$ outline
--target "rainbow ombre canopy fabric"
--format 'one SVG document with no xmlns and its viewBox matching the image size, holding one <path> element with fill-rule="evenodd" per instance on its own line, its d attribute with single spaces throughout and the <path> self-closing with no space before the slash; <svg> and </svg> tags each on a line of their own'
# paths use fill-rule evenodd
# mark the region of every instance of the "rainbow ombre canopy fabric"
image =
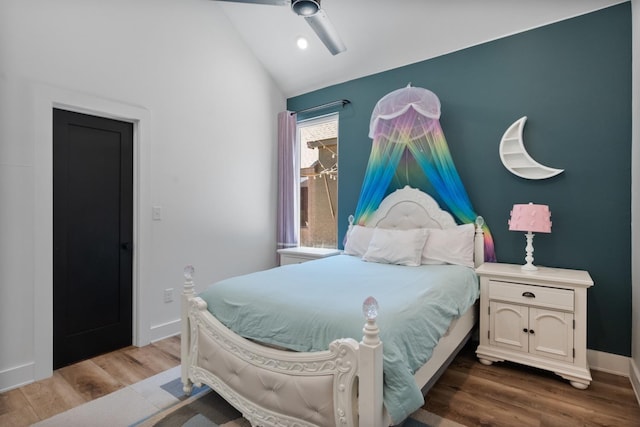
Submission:
<svg viewBox="0 0 640 427">
<path fill-rule="evenodd" d="M 374 140 L 355 214 L 355 223 L 364 224 L 377 208 L 385 195 L 401 161 L 410 154 L 423 172 L 447 208 L 460 223 L 474 222 L 477 217 L 451 157 L 447 143 L 439 122 L 440 114 L 440 101 L 434 93 L 424 88 L 408 86 L 388 94 L 379 100 L 373 111 L 370 123 L 369 137 Z M 485 261 L 496 262 L 493 240 L 486 223 L 483 227 L 485 243 Z"/>
</svg>

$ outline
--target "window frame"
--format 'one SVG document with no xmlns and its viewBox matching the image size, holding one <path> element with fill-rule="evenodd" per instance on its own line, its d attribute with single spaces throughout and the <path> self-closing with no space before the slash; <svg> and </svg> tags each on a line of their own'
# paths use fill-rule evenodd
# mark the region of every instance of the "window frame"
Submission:
<svg viewBox="0 0 640 427">
<path fill-rule="evenodd" d="M 336 168 L 335 184 L 335 205 L 333 222 L 335 231 L 333 237 L 334 243 L 328 246 L 324 243 L 320 245 L 314 244 L 313 247 L 317 247 L 330 248 L 334 249 L 338 248 L 338 226 L 337 205 L 339 189 L 339 168 L 340 154 L 339 131 L 339 112 L 333 112 L 323 115 L 299 119 L 296 124 L 296 139 L 298 158 L 296 162 L 298 166 L 295 172 L 295 177 L 298 183 L 297 191 L 300 193 L 297 195 L 298 205 L 298 211 L 295 216 L 297 222 L 296 226 L 299 234 L 299 247 L 309 247 L 303 244 L 302 209 L 302 204 L 303 200 L 302 193 L 302 176 L 301 172 L 302 168 L 301 161 L 303 139 L 301 129 L 305 127 L 318 126 L 335 121 L 336 131 L 335 137 L 336 141 L 336 153 L 337 159 L 335 164 Z M 307 207 L 307 219 L 309 216 L 309 210 Z"/>
</svg>

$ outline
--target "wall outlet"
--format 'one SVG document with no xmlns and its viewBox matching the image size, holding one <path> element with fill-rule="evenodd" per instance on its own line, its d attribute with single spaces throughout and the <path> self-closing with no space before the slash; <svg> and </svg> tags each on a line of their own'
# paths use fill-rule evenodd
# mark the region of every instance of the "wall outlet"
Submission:
<svg viewBox="0 0 640 427">
<path fill-rule="evenodd" d="M 174 289 L 173 288 L 169 288 L 164 290 L 164 301 L 165 303 L 169 303 L 173 301 L 173 293 Z"/>
</svg>

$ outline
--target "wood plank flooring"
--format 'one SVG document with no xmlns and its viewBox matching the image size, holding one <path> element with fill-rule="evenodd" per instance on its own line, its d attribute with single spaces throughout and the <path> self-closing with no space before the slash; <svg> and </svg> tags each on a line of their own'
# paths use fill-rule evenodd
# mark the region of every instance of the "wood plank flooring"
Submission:
<svg viewBox="0 0 640 427">
<path fill-rule="evenodd" d="M 469 343 L 426 396 L 424 408 L 432 412 L 470 427 L 479 426 L 511 427 L 520 426 L 552 427 L 593 426 L 640 427 L 640 408 L 627 378 L 592 370 L 593 381 L 587 390 L 578 390 L 570 386 L 568 382 L 548 372 L 505 362 L 487 366 L 480 364 L 475 357 L 475 343 Z M 179 337 L 172 337 L 141 348 L 129 347 L 57 370 L 51 378 L 0 394 L 0 427 L 26 426 L 156 374 L 179 364 L 180 344 Z"/>
<path fill-rule="evenodd" d="M 0 427 L 20 427 L 27 426 L 137 382 L 178 365 L 180 361 L 180 337 L 172 337 L 140 348 L 131 346 L 56 370 L 52 377 L 0 394 Z"/>
<path fill-rule="evenodd" d="M 586 390 L 575 389 L 567 381 L 552 373 L 508 362 L 502 362 L 487 366 L 478 362 L 475 353 L 476 343 L 470 342 L 459 354 L 425 398 L 424 408 L 443 417 L 456 421 L 467 426 L 488 426 L 505 427 L 524 426 L 541 427 L 594 426 L 640 427 L 640 408 L 628 378 L 592 370 L 593 381 Z"/>
</svg>

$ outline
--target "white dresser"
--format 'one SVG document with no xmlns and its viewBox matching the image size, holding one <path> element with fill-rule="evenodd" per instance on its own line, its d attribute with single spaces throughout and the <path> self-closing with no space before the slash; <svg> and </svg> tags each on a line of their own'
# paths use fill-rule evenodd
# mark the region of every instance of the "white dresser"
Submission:
<svg viewBox="0 0 640 427">
<path fill-rule="evenodd" d="M 485 263 L 476 269 L 480 279 L 481 294 L 480 303 L 480 343 L 476 351 L 479 360 L 485 364 L 507 360 L 524 364 L 551 371 L 568 380 L 575 388 L 586 389 L 592 380 L 587 360 L 586 345 L 587 289 L 594 284 L 587 271 L 540 267 L 535 271 L 522 270 L 520 265 Z"/>
<path fill-rule="evenodd" d="M 316 259 L 337 255 L 341 253 L 340 249 L 305 247 L 296 247 L 294 248 L 279 249 L 277 251 L 280 256 L 280 265 L 296 264 Z"/>
</svg>

